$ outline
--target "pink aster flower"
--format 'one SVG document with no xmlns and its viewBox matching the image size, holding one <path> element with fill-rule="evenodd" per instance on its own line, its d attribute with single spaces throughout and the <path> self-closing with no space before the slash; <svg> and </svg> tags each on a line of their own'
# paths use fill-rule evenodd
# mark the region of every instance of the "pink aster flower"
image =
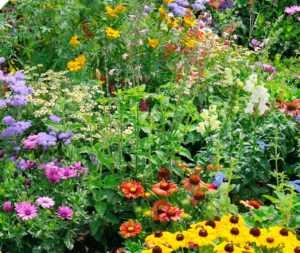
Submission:
<svg viewBox="0 0 300 253">
<path fill-rule="evenodd" d="M 15 205 L 15 209 L 18 213 L 17 215 L 20 217 L 22 217 L 22 220 L 26 220 L 31 219 L 37 216 L 38 215 L 37 211 L 38 211 L 37 207 L 36 207 L 30 203 L 22 202 L 18 202 L 20 203 Z"/>
<path fill-rule="evenodd" d="M 59 211 L 56 212 L 56 217 L 60 217 L 59 218 L 72 220 L 72 217 L 70 217 L 74 214 L 73 210 L 66 206 L 61 206 L 60 208 L 59 206 Z"/>
<path fill-rule="evenodd" d="M 55 183 L 57 183 L 59 181 L 60 177 L 59 172 L 59 168 L 55 166 L 47 165 L 45 169 L 45 173 L 47 177 L 50 181 L 50 182 Z"/>
<path fill-rule="evenodd" d="M 89 168 L 85 168 L 81 166 L 81 161 L 78 162 L 74 161 L 75 166 L 70 165 L 71 168 L 79 172 L 82 172 L 84 169 L 85 173 L 86 174 L 87 174 L 89 170 Z"/>
<path fill-rule="evenodd" d="M 71 169 L 70 166 L 66 166 L 65 168 L 59 168 L 58 175 L 63 179 L 72 178 L 70 177 L 75 177 L 77 172 L 76 171 L 76 170 Z"/>
<path fill-rule="evenodd" d="M 292 75 L 296 77 L 299 79 L 300 79 L 300 75 L 299 75 L 295 73 Z"/>
<path fill-rule="evenodd" d="M 29 137 L 25 140 L 23 142 L 24 145 L 23 148 L 34 149 L 35 149 L 38 142 L 40 138 L 40 136 L 38 135 L 34 135 L 32 136 L 27 136 Z"/>
<path fill-rule="evenodd" d="M 39 197 L 36 201 L 38 205 L 43 207 L 44 208 L 50 208 L 50 207 L 55 205 L 55 203 L 52 198 L 46 197 Z"/>
<path fill-rule="evenodd" d="M 5 202 L 3 208 L 2 209 L 7 213 L 9 213 L 12 209 L 13 208 L 11 204 L 11 202 Z"/>
</svg>

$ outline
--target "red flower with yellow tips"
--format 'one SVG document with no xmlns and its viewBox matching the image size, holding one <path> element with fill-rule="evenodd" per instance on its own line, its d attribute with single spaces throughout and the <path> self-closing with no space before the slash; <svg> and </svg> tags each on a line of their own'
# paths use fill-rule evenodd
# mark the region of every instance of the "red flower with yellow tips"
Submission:
<svg viewBox="0 0 300 253">
<path fill-rule="evenodd" d="M 173 183 L 165 182 L 167 181 L 163 180 L 162 181 L 155 185 L 152 185 L 152 191 L 156 194 L 162 196 L 166 196 L 170 195 L 174 193 L 178 190 L 177 188 L 177 184 Z"/>
<path fill-rule="evenodd" d="M 142 228 L 138 222 L 129 221 L 124 223 L 120 226 L 120 233 L 126 238 L 130 237 L 135 236 L 140 233 L 141 233 Z"/>
<path fill-rule="evenodd" d="M 144 189 L 141 184 L 140 182 L 130 181 L 126 181 L 121 184 L 121 187 L 123 192 L 127 198 L 137 198 L 144 195 Z"/>
</svg>

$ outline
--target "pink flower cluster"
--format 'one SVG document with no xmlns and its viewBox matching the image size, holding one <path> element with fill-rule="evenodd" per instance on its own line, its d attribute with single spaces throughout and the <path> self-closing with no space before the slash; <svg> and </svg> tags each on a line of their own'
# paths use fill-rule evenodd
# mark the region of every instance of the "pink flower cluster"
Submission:
<svg viewBox="0 0 300 253">
<path fill-rule="evenodd" d="M 71 166 L 65 166 L 65 168 L 61 168 L 57 166 L 54 162 L 50 162 L 52 163 L 48 163 L 45 168 L 45 173 L 47 177 L 52 183 L 56 183 L 61 179 L 66 179 L 71 178 L 76 176 L 78 172 L 81 173 L 88 173 L 89 168 L 84 168 L 81 166 L 81 162 L 74 162 L 75 164 L 75 166 L 69 165 Z"/>
<path fill-rule="evenodd" d="M 34 149 L 35 149 L 37 144 L 40 139 L 40 136 L 38 135 L 34 135 L 32 136 L 27 136 L 29 137 L 25 140 L 23 142 L 24 145 L 23 148 Z"/>
<path fill-rule="evenodd" d="M 293 6 L 289 7 L 286 7 L 284 11 L 286 13 L 291 14 L 289 15 L 293 15 L 297 12 L 300 12 L 300 6 Z M 299 21 L 299 18 L 298 19 Z"/>
</svg>

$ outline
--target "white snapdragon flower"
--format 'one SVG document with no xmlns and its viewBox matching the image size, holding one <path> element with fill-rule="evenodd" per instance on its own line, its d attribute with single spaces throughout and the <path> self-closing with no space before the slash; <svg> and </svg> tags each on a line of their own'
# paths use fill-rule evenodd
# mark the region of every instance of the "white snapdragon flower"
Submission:
<svg viewBox="0 0 300 253">
<path fill-rule="evenodd" d="M 200 122 L 196 130 L 198 130 L 196 131 L 202 134 L 202 135 L 205 134 L 206 129 L 204 123 L 205 122 Z"/>
<path fill-rule="evenodd" d="M 251 102 L 250 102 L 246 105 L 248 106 L 244 109 L 245 113 L 251 113 L 249 114 L 253 113 L 254 104 Z"/>
<path fill-rule="evenodd" d="M 259 85 L 257 86 L 256 86 L 252 94 L 251 99 L 251 100 L 253 103 L 257 103 L 261 100 L 267 100 L 269 97 L 268 91 L 264 86 L 260 85 Z"/>
<path fill-rule="evenodd" d="M 216 107 L 217 109 L 216 105 L 210 105 L 209 108 L 209 112 L 211 113 L 215 113 L 216 111 Z"/>
<path fill-rule="evenodd" d="M 201 114 L 200 114 L 203 119 L 206 120 L 209 118 L 209 111 L 205 109 L 204 108 Z"/>
</svg>

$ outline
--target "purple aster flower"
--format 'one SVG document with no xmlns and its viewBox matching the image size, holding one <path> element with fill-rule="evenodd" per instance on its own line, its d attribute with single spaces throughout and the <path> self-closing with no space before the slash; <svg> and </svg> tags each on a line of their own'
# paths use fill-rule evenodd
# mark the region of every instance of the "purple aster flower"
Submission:
<svg viewBox="0 0 300 253">
<path fill-rule="evenodd" d="M 59 174 L 60 178 L 65 179 L 73 177 L 75 177 L 77 173 L 76 170 L 71 169 L 70 166 L 66 166 L 65 168 L 60 168 L 58 172 L 58 176 Z"/>
<path fill-rule="evenodd" d="M 55 205 L 55 203 L 52 198 L 46 197 L 39 197 L 36 201 L 36 202 L 38 205 L 43 207 L 44 208 L 50 208 L 50 207 Z"/>
<path fill-rule="evenodd" d="M 13 208 L 10 201 L 6 202 L 5 202 L 2 209 L 7 213 L 9 213 L 12 209 Z"/>
<path fill-rule="evenodd" d="M 78 162 L 78 164 L 75 160 L 74 162 L 75 166 L 70 165 L 71 168 L 79 172 L 83 172 L 84 170 L 85 174 L 88 174 L 89 170 L 89 168 L 85 168 L 81 166 L 81 161 Z"/>
<path fill-rule="evenodd" d="M 59 211 L 56 212 L 56 217 L 60 217 L 59 218 L 72 220 L 72 217 L 70 217 L 74 214 L 73 210 L 66 206 L 61 206 L 60 208 L 59 206 Z"/>
<path fill-rule="evenodd" d="M 49 119 L 54 122 L 58 122 L 58 124 L 61 120 L 61 118 L 57 116 L 53 115 L 49 116 Z"/>
<path fill-rule="evenodd" d="M 297 19 L 300 23 L 300 15 Z"/>
<path fill-rule="evenodd" d="M 18 202 L 20 203 L 15 205 L 15 209 L 18 213 L 17 215 L 20 217 L 22 217 L 22 220 L 26 220 L 31 219 L 37 216 L 39 214 L 37 213 L 38 209 L 35 206 L 30 203 L 27 204 L 26 202 Z"/>
<path fill-rule="evenodd" d="M 5 60 L 5 58 L 4 57 L 0 57 L 0 64 L 4 62 Z"/>
<path fill-rule="evenodd" d="M 6 116 L 2 119 L 5 124 L 10 125 L 16 120 L 11 116 Z"/>
</svg>

